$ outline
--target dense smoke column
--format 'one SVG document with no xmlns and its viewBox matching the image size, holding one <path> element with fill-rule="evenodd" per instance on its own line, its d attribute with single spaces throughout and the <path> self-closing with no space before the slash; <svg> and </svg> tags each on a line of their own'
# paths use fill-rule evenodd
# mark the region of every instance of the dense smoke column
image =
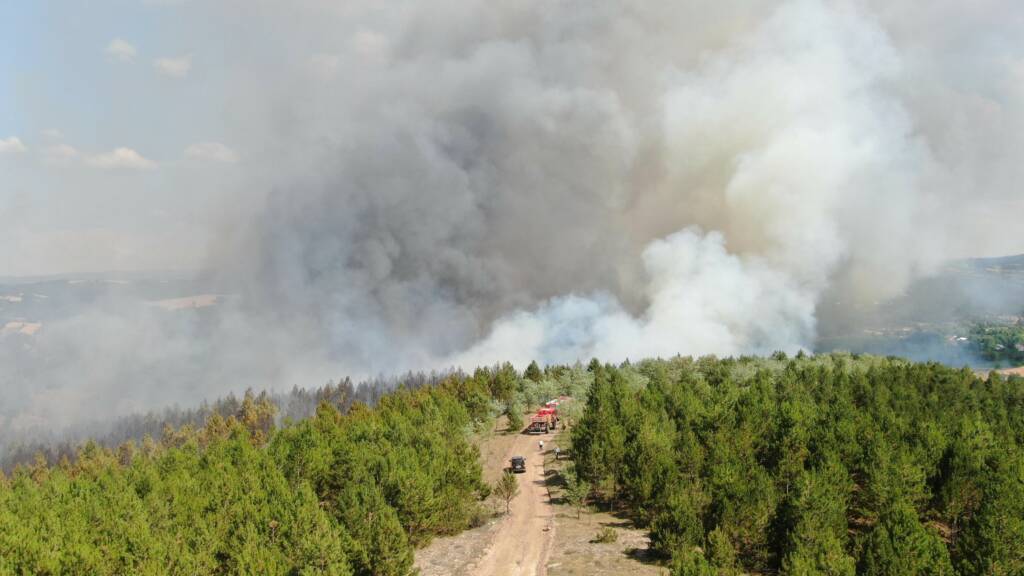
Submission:
<svg viewBox="0 0 1024 576">
<path fill-rule="evenodd" d="M 309 128 L 326 142 L 309 171 L 278 186 L 255 221 L 242 259 L 261 308 L 277 308 L 322 340 L 327 361 L 359 370 L 499 361 L 571 361 L 597 355 L 610 360 L 650 355 L 763 352 L 811 347 L 816 333 L 815 309 L 823 293 L 841 276 L 861 301 L 899 294 L 913 275 L 931 268 L 942 252 L 934 195 L 922 190 L 936 165 L 896 87 L 904 71 L 901 55 L 871 13 L 850 4 L 799 1 L 744 12 L 666 13 L 667 7 L 621 5 L 570 17 L 568 6 L 526 3 L 513 13 L 487 16 L 473 3 L 460 8 L 485 24 L 467 30 L 421 16 L 386 23 L 384 29 L 354 31 L 347 49 L 312 61 L 318 88 L 341 99 L 328 113 L 334 122 Z"/>
</svg>

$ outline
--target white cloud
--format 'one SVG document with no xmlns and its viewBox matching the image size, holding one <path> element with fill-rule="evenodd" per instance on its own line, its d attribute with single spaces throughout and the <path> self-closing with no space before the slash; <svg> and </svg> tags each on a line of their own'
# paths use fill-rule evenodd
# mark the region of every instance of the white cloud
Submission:
<svg viewBox="0 0 1024 576">
<path fill-rule="evenodd" d="M 137 53 L 136 48 L 131 44 L 120 38 L 115 38 L 107 45 L 106 52 L 110 57 L 123 62 L 133 62 Z"/>
<path fill-rule="evenodd" d="M 189 74 L 192 64 L 192 55 L 190 54 L 177 58 L 162 58 L 155 60 L 154 65 L 157 70 L 162 74 L 169 77 L 178 78 L 184 78 Z"/>
<path fill-rule="evenodd" d="M 201 142 L 189 146 L 184 150 L 184 155 L 189 158 L 225 163 L 236 163 L 239 159 L 238 153 L 222 143 L 216 142 Z"/>
<path fill-rule="evenodd" d="M 144 157 L 136 151 L 132 149 L 123 147 L 119 147 L 108 153 L 96 155 L 88 158 L 87 163 L 91 166 L 103 169 L 116 169 L 121 168 L 145 170 L 146 169 L 152 169 L 157 166 L 155 162 Z"/>
<path fill-rule="evenodd" d="M 71 161 L 79 156 L 78 150 L 67 144 L 61 143 L 45 148 L 43 152 L 45 160 L 52 163 L 62 163 Z"/>
<path fill-rule="evenodd" d="M 5 139 L 0 139 L 0 153 L 17 152 L 22 152 L 26 151 L 26 148 L 20 139 L 14 136 L 11 136 Z"/>
</svg>

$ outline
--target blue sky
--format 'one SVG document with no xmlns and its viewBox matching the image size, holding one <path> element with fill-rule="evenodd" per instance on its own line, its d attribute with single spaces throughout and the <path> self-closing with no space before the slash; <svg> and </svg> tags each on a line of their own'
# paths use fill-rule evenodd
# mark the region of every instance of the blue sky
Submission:
<svg viewBox="0 0 1024 576">
<path fill-rule="evenodd" d="M 3 123 L 0 133 L 26 134 L 25 140 L 44 130 L 56 128 L 84 147 L 113 147 L 136 141 L 154 148 L 153 154 L 174 153 L 179 141 L 189 140 L 192 126 L 215 124 L 218 88 L 206 65 L 210 53 L 196 54 L 198 47 L 186 39 L 178 6 L 149 5 L 137 2 L 17 1 L 5 5 L 1 28 L 10 48 L 3 51 L 3 89 L 0 94 Z M 163 77 L 154 69 L 153 60 L 165 57 L 174 58 L 193 53 L 193 68 L 185 80 Z M 105 52 L 112 40 L 121 39 L 133 46 L 137 53 L 132 62 L 120 62 Z M 180 118 L 187 112 L 195 121 L 184 125 Z"/>
<path fill-rule="evenodd" d="M 0 200 L 6 209 L 0 213 L 0 275 L 25 275 L 121 268 L 190 268 L 200 263 L 206 228 L 195 219 L 216 201 L 219 188 L 237 167 L 237 152 L 225 140 L 223 91 L 218 50 L 207 45 L 186 17 L 193 6 L 132 1 L 53 1 L 17 0 L 0 3 L 0 138 L 18 150 L 0 155 Z M 170 61 L 170 72 L 161 65 L 162 58 Z M 122 52 L 110 49 L 115 40 Z"/>
<path fill-rule="evenodd" d="M 42 32 L 42 3 L 28 1 L 6 2 L 0 6 L 0 38 L 2 42 L 0 53 L 0 134 L 19 134 L 24 133 L 29 120 L 21 111 L 18 103 L 23 93 L 23 86 L 31 82 L 32 70 L 40 66 L 40 52 L 37 46 L 38 39 Z"/>
</svg>

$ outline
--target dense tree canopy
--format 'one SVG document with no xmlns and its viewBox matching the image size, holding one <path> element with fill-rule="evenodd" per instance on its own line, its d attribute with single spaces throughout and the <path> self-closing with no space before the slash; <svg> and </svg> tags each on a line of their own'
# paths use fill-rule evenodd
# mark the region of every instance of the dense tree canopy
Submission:
<svg viewBox="0 0 1024 576">
<path fill-rule="evenodd" d="M 969 334 L 972 347 L 985 358 L 994 362 L 1004 363 L 1012 366 L 1024 364 L 1024 321 L 1018 321 L 1014 324 L 980 323 L 971 327 Z"/>
<path fill-rule="evenodd" d="M 418 380 L 391 392 L 358 392 L 347 383 L 311 394 L 293 390 L 285 418 L 273 396 L 248 394 L 205 412 L 203 421 L 165 426 L 160 438 L 110 444 L 86 443 L 53 464 L 42 457 L 0 478 L 0 574 L 411 574 L 414 547 L 472 525 L 487 491 L 473 437 L 502 413 L 512 415 L 564 394 L 578 399 L 559 406 L 563 422 L 572 422 L 573 462 L 568 484 L 569 499 L 578 510 L 594 499 L 629 515 L 650 530 L 651 545 L 678 574 L 776 573 L 798 575 L 911 574 L 1024 575 L 1024 381 L 993 375 L 983 380 L 970 371 L 892 359 L 840 355 L 789 358 L 778 353 L 770 358 L 648 360 L 632 364 L 532 367 L 527 378 L 509 365 Z"/>
<path fill-rule="evenodd" d="M 778 353 L 769 359 L 674 359 L 614 367 L 591 363 L 594 380 L 583 414 L 572 433 L 576 468 L 582 480 L 595 486 L 594 496 L 631 515 L 650 528 L 652 548 L 670 558 L 676 574 L 778 573 L 799 575 L 1024 574 L 1024 380 L 1005 380 L 996 373 L 983 381 L 970 371 L 884 358 L 831 355 L 790 359 Z"/>
<path fill-rule="evenodd" d="M 483 371 L 473 378 L 454 376 L 434 387 L 402 389 L 381 398 L 373 409 L 356 402 L 344 416 L 333 403 L 322 402 L 314 417 L 274 429 L 275 406 L 268 399 L 247 395 L 233 415 L 211 414 L 203 427 L 167 428 L 160 442 L 147 439 L 140 445 L 130 442 L 112 450 L 90 442 L 56 467 L 43 462 L 17 468 L 9 478 L 0 477 L 0 574 L 355 574 L 402 575 L 411 573 L 413 548 L 435 535 L 456 532 L 468 527 L 483 492 L 478 452 L 467 436 L 475 424 L 490 417 L 490 371 Z"/>
</svg>

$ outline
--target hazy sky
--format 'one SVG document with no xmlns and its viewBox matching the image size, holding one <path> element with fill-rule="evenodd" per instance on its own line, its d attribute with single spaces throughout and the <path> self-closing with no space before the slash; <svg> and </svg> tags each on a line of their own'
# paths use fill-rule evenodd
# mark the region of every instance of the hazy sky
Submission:
<svg viewBox="0 0 1024 576">
<path fill-rule="evenodd" d="M 183 39 L 191 36 L 182 13 L 187 7 L 167 3 L 128 1 L 62 1 L 5 1 L 0 8 L 0 222 L 0 276 L 128 269 L 198 267 L 212 228 L 207 218 L 230 189 L 243 161 L 236 143 L 226 141 L 224 118 L 223 64 L 214 45 L 198 46 Z"/>
<path fill-rule="evenodd" d="M 0 276 L 133 269 L 195 268 L 204 265 L 210 244 L 218 242 L 224 213 L 259 198 L 282 148 L 280 123 L 289 121 L 288 111 L 270 118 L 278 103 L 270 95 L 300 77 L 311 94 L 319 88 L 304 71 L 337 67 L 338 46 L 354 47 L 368 59 L 376 44 L 389 39 L 374 30 L 430 29 L 432 34 L 474 26 L 475 13 L 447 24 L 429 24 L 406 3 L 388 3 L 388 10 L 354 9 L 308 1 L 294 3 L 167 0 L 11 0 L 0 7 Z M 1016 3 L 986 1 L 964 8 L 960 2 L 938 2 L 922 15 L 913 3 L 870 3 L 912 74 L 918 74 L 919 94 L 908 93 L 904 101 L 941 162 L 953 156 L 1003 155 L 1021 139 L 1005 135 L 1019 129 L 1024 67 L 1014 30 L 1020 31 L 1021 15 Z M 1020 208 L 1002 191 L 986 200 L 987 188 L 1002 188 L 1012 173 L 990 175 L 960 174 L 983 208 L 963 217 L 979 219 Z M 1008 232 L 966 243 L 985 255 L 1024 252 L 1022 235 Z M 735 13 L 737 23 L 760 13 L 752 9 Z M 302 156 L 302 140 L 290 143 L 293 153 Z M 993 163 L 1006 173 L 1013 162 Z M 929 123 L 946 132 L 929 134 Z M 989 137 L 1002 126 L 1003 137 Z"/>
</svg>

